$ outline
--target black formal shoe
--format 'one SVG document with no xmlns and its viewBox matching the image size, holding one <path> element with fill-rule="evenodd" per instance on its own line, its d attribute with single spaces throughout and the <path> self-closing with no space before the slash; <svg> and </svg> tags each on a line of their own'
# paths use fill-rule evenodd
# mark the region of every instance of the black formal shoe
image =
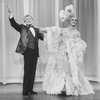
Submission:
<svg viewBox="0 0 100 100">
<path fill-rule="evenodd" d="M 38 93 L 34 91 L 30 91 L 29 93 L 30 95 L 34 94 L 38 94 Z"/>
<path fill-rule="evenodd" d="M 62 91 L 60 95 L 59 93 L 58 96 L 66 96 L 66 92 L 64 91 Z"/>
<path fill-rule="evenodd" d="M 22 94 L 24 96 L 28 96 L 29 94 L 29 92 L 25 91 L 23 91 Z"/>
</svg>

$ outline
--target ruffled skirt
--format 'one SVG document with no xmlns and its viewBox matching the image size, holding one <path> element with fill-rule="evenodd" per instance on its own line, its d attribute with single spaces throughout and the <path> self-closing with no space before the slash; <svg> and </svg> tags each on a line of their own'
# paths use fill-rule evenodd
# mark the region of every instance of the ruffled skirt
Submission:
<svg viewBox="0 0 100 100">
<path fill-rule="evenodd" d="M 87 79 L 82 72 L 78 69 L 78 75 L 76 77 L 72 77 L 71 70 L 70 72 L 70 67 L 68 61 L 68 59 L 64 60 L 66 61 L 63 60 L 59 68 L 55 67 L 57 66 L 56 62 L 55 57 L 51 55 L 51 57 L 50 55 L 48 61 L 44 76 L 43 85 L 43 91 L 44 91 L 48 94 L 56 95 L 61 94 L 62 91 L 65 91 L 66 95 L 77 95 L 75 96 L 82 95 L 87 95 L 93 93 L 94 93 L 93 89 L 91 85 Z"/>
</svg>

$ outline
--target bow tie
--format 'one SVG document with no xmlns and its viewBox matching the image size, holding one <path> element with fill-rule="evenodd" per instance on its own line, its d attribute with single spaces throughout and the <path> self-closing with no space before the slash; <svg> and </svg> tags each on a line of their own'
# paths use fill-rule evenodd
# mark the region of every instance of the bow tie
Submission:
<svg viewBox="0 0 100 100">
<path fill-rule="evenodd" d="M 28 28 L 33 27 L 35 26 L 33 25 L 26 25 Z"/>
</svg>

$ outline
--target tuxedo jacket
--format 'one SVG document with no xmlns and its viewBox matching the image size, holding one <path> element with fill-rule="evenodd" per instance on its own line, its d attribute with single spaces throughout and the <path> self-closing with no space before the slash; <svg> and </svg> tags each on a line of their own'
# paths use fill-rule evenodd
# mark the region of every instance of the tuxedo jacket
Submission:
<svg viewBox="0 0 100 100">
<path fill-rule="evenodd" d="M 29 35 L 31 31 L 30 31 L 28 27 L 22 24 L 18 24 L 15 20 L 14 17 L 10 19 L 9 18 L 11 26 L 20 33 L 20 37 L 16 50 L 16 52 L 22 54 L 23 55 L 24 54 L 29 42 L 30 37 L 29 36 L 31 35 Z M 34 46 L 33 49 L 34 50 L 37 52 L 37 56 L 39 56 L 38 40 L 40 39 L 43 40 L 43 34 L 39 32 L 39 29 L 34 27 L 33 27 L 35 31 L 35 36 L 36 34 L 35 38 L 33 35 L 33 42 L 34 40 L 33 45 Z"/>
</svg>

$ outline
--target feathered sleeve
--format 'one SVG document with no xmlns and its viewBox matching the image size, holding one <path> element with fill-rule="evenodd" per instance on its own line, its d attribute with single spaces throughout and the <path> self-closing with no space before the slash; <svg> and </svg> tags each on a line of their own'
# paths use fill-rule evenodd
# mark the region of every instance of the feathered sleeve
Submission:
<svg viewBox="0 0 100 100">
<path fill-rule="evenodd" d="M 87 45 L 85 41 L 84 42 L 81 38 L 77 38 L 75 39 L 69 39 L 67 42 L 67 52 L 69 56 L 69 59 L 71 56 L 74 60 L 74 62 L 75 60 L 77 64 L 82 62 L 83 60 L 83 55 L 86 50 Z"/>
<path fill-rule="evenodd" d="M 73 35 L 78 37 L 71 38 L 67 41 L 66 45 L 67 47 L 66 52 L 67 50 L 70 65 L 70 67 L 72 75 L 73 84 L 77 87 L 77 85 L 79 85 L 80 84 L 78 80 L 78 65 L 83 62 L 83 56 L 87 46 L 86 42 L 81 39 L 79 34 L 75 35 Z"/>
<path fill-rule="evenodd" d="M 62 30 L 58 27 L 48 27 L 44 29 L 48 32 L 44 35 L 44 37 L 45 45 L 48 50 L 48 52 L 52 53 L 56 53 L 58 49 L 58 44 L 59 38 L 61 31 Z"/>
</svg>

